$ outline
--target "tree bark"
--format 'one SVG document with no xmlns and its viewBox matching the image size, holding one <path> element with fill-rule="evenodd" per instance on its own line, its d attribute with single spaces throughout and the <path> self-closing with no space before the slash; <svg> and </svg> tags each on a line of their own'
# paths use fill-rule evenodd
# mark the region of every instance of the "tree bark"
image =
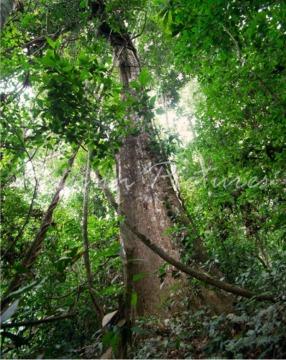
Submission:
<svg viewBox="0 0 286 360">
<path fill-rule="evenodd" d="M 150 138 L 147 132 L 142 131 L 137 135 L 130 135 L 126 137 L 116 159 L 117 163 L 117 177 L 120 196 L 119 212 L 125 215 L 129 223 L 133 224 L 137 229 L 165 250 L 175 258 L 179 260 L 179 251 L 177 246 L 165 232 L 172 226 L 172 221 L 168 213 L 168 209 L 166 205 L 168 202 L 177 207 L 180 205 L 166 171 L 163 167 L 156 167 L 157 160 L 155 155 L 150 148 Z M 158 273 L 164 262 L 160 257 L 139 241 L 130 230 L 121 227 L 121 238 L 125 263 L 125 281 L 127 285 L 132 281 L 132 292 L 137 293 L 137 314 L 158 314 L 163 311 L 162 304 L 173 287 L 178 284 L 178 280 L 172 277 L 172 271 L 167 271 L 163 281 L 159 278 Z M 130 94 L 136 98 L 137 94 L 132 92 L 129 85 L 131 80 L 136 80 L 140 72 L 140 63 L 134 46 L 128 33 L 124 32 L 116 32 L 109 27 L 108 23 L 103 20 L 99 28 L 100 35 L 105 36 L 111 45 L 117 60 L 122 84 L 124 89 L 122 95 L 123 99 Z M 94 2 L 94 9 L 98 12 L 94 15 L 104 18 L 104 1 Z M 129 113 L 129 117 L 134 126 L 139 126 L 143 119 L 139 117 L 137 112 Z M 141 274 L 144 278 L 139 281 L 133 281 L 135 276 Z"/>
<path fill-rule="evenodd" d="M 0 0 L 0 29 L 2 30 L 3 27 L 9 15 L 13 9 L 14 5 L 14 1 L 12 0 Z"/>
<path fill-rule="evenodd" d="M 227 282 L 214 277 L 200 268 L 196 267 L 193 268 L 173 258 L 162 249 L 155 244 L 150 241 L 146 236 L 139 232 L 130 224 L 125 220 L 123 225 L 130 229 L 135 236 L 149 248 L 155 253 L 168 263 L 173 265 L 174 267 L 188 275 L 200 281 L 204 282 L 217 288 L 225 291 L 229 293 L 247 298 L 254 298 L 260 301 L 275 301 L 275 296 L 271 294 L 267 294 L 255 293 L 249 290 Z M 102 189 L 110 205 L 118 212 L 118 206 L 112 193 L 108 187 L 103 185 L 101 176 L 98 173 L 98 178 Z"/>
<path fill-rule="evenodd" d="M 150 134 L 145 130 L 147 121 L 144 117 L 131 109 L 128 117 L 138 134 L 127 136 L 116 157 L 117 167 L 117 176 L 119 192 L 119 213 L 124 215 L 128 223 L 176 260 L 180 259 L 180 244 L 173 241 L 167 231 L 177 222 L 194 226 L 184 212 L 184 208 L 173 186 L 171 178 L 166 165 L 162 164 L 156 153 L 152 150 Z M 121 239 L 125 264 L 125 280 L 127 287 L 132 283 L 132 291 L 137 294 L 137 304 L 136 308 L 138 315 L 148 314 L 165 315 L 167 310 L 162 307 L 163 302 L 169 298 L 171 292 L 176 293 L 176 297 L 179 301 L 178 290 L 182 291 L 186 284 L 185 276 L 181 273 L 181 279 L 173 276 L 174 268 L 168 269 L 162 277 L 158 276 L 159 271 L 165 263 L 162 258 L 155 253 L 143 243 L 139 241 L 131 230 L 123 226 L 121 230 Z M 117 60 L 123 91 L 123 99 L 129 96 L 139 99 L 141 94 L 133 90 L 130 86 L 130 82 L 138 79 L 140 71 L 140 64 L 136 50 L 131 38 L 122 23 L 117 24 L 116 29 L 112 28 L 108 23 L 104 0 L 90 1 L 92 15 L 100 18 L 101 22 L 98 28 L 99 35 L 105 37 L 110 44 Z M 207 255 L 201 237 L 195 236 L 193 258 L 199 262 L 207 260 Z M 143 277 L 140 281 L 134 281 L 134 276 L 139 275 Z M 219 298 L 212 292 L 214 302 L 219 303 Z M 204 289 L 202 297 L 208 297 L 207 289 Z M 150 129 L 152 124 L 147 124 Z"/>
<path fill-rule="evenodd" d="M 167 253 L 155 244 L 152 243 L 146 236 L 139 232 L 132 226 L 129 223 L 125 222 L 125 224 L 137 237 L 141 241 L 149 248 L 167 262 L 183 272 L 198 280 L 214 286 L 227 292 L 240 296 L 247 298 L 254 298 L 260 301 L 270 301 L 275 302 L 275 296 L 271 294 L 267 294 L 255 293 L 249 290 L 227 282 L 218 279 L 211 276 L 207 273 L 200 269 L 200 270 L 190 267 L 173 258 Z"/>
</svg>

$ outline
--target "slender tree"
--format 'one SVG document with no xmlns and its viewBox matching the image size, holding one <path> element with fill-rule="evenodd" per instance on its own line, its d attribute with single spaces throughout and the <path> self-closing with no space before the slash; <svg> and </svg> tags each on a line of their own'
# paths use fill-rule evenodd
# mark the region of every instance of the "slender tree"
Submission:
<svg viewBox="0 0 286 360">
<path fill-rule="evenodd" d="M 94 309 L 97 316 L 101 321 L 103 315 L 103 310 L 101 305 L 100 300 L 94 288 L 93 274 L 92 273 L 89 254 L 89 250 L 88 227 L 88 211 L 89 197 L 90 183 L 91 161 L 91 150 L 88 150 L 87 156 L 87 160 L 86 164 L 84 185 L 83 200 L 83 210 L 82 229 L 82 233 L 84 252 L 83 257 L 84 255 L 84 261 L 86 272 L 88 288 Z"/>
<path fill-rule="evenodd" d="M 64 187 L 69 174 L 73 165 L 77 153 L 77 149 L 68 161 L 68 165 L 61 178 L 52 199 L 50 204 L 44 215 L 39 229 L 36 235 L 34 240 L 29 247 L 21 263 L 21 267 L 25 270 L 30 271 L 42 249 L 42 246 L 45 239 L 46 234 L 52 222 L 53 216 L 54 211 L 58 204 L 60 200 L 60 194 Z M 23 283 L 26 279 L 26 274 L 20 273 L 16 273 L 3 297 L 1 304 L 1 309 L 4 311 L 6 307 L 9 303 L 11 299 L 10 294 L 20 288 Z"/>
</svg>

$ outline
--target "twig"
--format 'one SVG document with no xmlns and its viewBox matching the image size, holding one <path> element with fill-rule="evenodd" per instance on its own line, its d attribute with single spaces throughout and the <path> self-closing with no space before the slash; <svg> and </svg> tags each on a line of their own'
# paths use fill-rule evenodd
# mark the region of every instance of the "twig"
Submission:
<svg viewBox="0 0 286 360">
<path fill-rule="evenodd" d="M 143 33 L 145 29 L 147 20 L 147 13 L 145 12 L 144 11 L 145 15 L 143 26 L 141 31 L 137 34 L 132 37 L 131 36 L 131 41 L 132 41 L 137 38 L 141 36 Z"/>
<path fill-rule="evenodd" d="M 73 317 L 78 313 L 69 313 L 71 314 L 66 314 L 57 316 L 40 319 L 23 321 L 24 322 L 17 322 L 13 323 L 1 324 L 1 329 L 4 329 L 16 327 L 20 327 L 22 326 L 27 327 L 39 325 L 45 323 L 49 323 L 62 320 Z"/>
<path fill-rule="evenodd" d="M 244 60 L 243 60 L 240 48 L 238 42 L 231 33 L 225 26 L 226 25 L 222 24 L 223 29 L 229 36 L 233 42 L 235 46 L 237 54 L 238 59 L 242 65 L 244 64 Z"/>
</svg>

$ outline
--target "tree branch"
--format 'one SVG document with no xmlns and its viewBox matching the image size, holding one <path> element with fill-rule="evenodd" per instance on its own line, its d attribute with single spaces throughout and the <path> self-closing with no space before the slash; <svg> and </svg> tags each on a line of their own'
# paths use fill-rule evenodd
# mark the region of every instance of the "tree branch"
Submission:
<svg viewBox="0 0 286 360">
<path fill-rule="evenodd" d="M 24 322 L 17 322 L 13 323 L 1 324 L 1 328 L 4 329 L 23 326 L 27 327 L 39 325 L 44 323 L 48 323 L 58 321 L 69 318 L 73 317 L 78 313 L 69 313 L 71 314 L 66 314 L 57 316 L 40 319 L 23 321 Z"/>
<path fill-rule="evenodd" d="M 253 298 L 257 300 L 265 301 L 275 301 L 275 295 L 257 294 L 247 289 L 234 285 L 211 276 L 202 269 L 195 269 L 184 264 L 168 255 L 166 252 L 155 244 L 148 238 L 129 223 L 125 220 L 123 224 L 142 242 L 150 249 L 168 263 L 172 265 L 181 271 L 185 273 L 198 280 L 216 287 L 225 291 L 229 293 L 247 298 Z M 104 193 L 112 206 L 118 211 L 118 206 L 111 192 L 106 185 L 102 186 L 102 180 L 99 183 Z M 100 175 L 98 179 L 102 179 Z"/>
<path fill-rule="evenodd" d="M 183 272 L 199 280 L 214 286 L 223 290 L 230 293 L 247 298 L 254 298 L 257 300 L 261 300 L 274 301 L 274 295 L 257 294 L 251 291 L 241 287 L 220 280 L 211 276 L 207 273 L 202 270 L 203 269 L 198 270 L 190 267 L 176 260 L 170 256 L 163 250 L 159 247 L 150 241 L 146 236 L 139 232 L 131 225 L 126 221 L 125 222 L 126 227 L 130 229 L 137 237 L 143 243 L 155 253 L 167 262 Z"/>
<path fill-rule="evenodd" d="M 102 320 L 104 314 L 99 297 L 96 293 L 93 286 L 93 277 L 91 269 L 89 254 L 88 226 L 88 209 L 89 195 L 90 183 L 91 161 L 91 151 L 89 148 L 87 155 L 87 161 L 86 165 L 84 185 L 83 202 L 83 213 L 82 230 L 82 234 L 84 250 L 84 261 L 86 272 L 89 293 L 96 313 L 100 321 Z"/>
<path fill-rule="evenodd" d="M 143 33 L 145 29 L 147 20 L 147 14 L 145 10 L 144 15 L 145 13 L 144 21 L 141 31 L 137 34 L 131 37 L 131 39 L 132 41 L 137 38 L 141 36 Z"/>
</svg>

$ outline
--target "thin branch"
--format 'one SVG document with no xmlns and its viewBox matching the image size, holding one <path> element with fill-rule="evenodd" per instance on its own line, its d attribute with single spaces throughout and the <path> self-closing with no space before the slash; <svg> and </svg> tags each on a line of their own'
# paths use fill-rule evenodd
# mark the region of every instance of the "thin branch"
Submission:
<svg viewBox="0 0 286 360">
<path fill-rule="evenodd" d="M 145 13 L 145 16 L 143 26 L 141 31 L 137 34 L 132 37 L 131 36 L 131 41 L 132 41 L 137 38 L 141 36 L 143 33 L 145 29 L 147 20 L 147 12 L 143 12 Z"/>
<path fill-rule="evenodd" d="M 58 185 L 51 202 L 47 210 L 44 215 L 39 229 L 35 237 L 23 259 L 21 265 L 24 269 L 30 270 L 42 248 L 42 245 L 45 238 L 47 232 L 52 222 L 53 214 L 55 209 L 59 202 L 60 198 L 60 194 L 63 189 L 65 185 L 66 180 L 70 172 L 76 156 L 78 149 L 77 149 L 69 160 L 67 169 L 65 170 L 63 175 Z M 21 273 L 17 273 L 12 280 L 8 289 L 4 295 L 1 305 L 1 309 L 5 309 L 10 301 L 10 293 L 18 289 L 22 284 L 25 279 L 25 274 Z"/>
<path fill-rule="evenodd" d="M 60 300 L 70 296 L 74 293 L 77 292 L 84 292 L 82 291 L 86 289 L 84 287 L 86 283 L 86 281 L 82 283 L 75 288 L 74 288 L 70 291 L 69 292 L 64 294 L 65 295 L 57 296 L 46 296 L 45 298 L 49 300 Z"/>
<path fill-rule="evenodd" d="M 99 185 L 99 186 L 103 191 L 108 201 L 113 208 L 118 212 L 119 208 L 119 207 L 111 191 L 107 185 L 103 183 L 105 182 L 104 181 L 102 177 L 98 171 L 96 171 L 96 175 L 98 179 Z"/>
<path fill-rule="evenodd" d="M 24 322 L 7 323 L 1 324 L 1 329 L 4 329 L 16 327 L 20 327 L 24 326 L 25 327 L 29 327 L 38 325 L 46 323 L 49 323 L 62 320 L 73 317 L 78 313 L 70 313 L 68 314 L 67 314 L 51 317 L 41 319 L 22 321 Z"/>
<path fill-rule="evenodd" d="M 34 190 L 32 200 L 24 223 L 16 238 L 16 241 L 21 237 L 29 221 L 31 213 L 32 213 L 34 202 L 37 196 L 37 192 L 39 184 L 35 168 L 33 161 L 33 157 L 34 157 L 38 149 L 37 148 L 31 156 L 25 146 L 25 151 L 31 164 L 33 172 L 35 184 L 34 186 Z"/>
<path fill-rule="evenodd" d="M 104 314 L 99 297 L 96 293 L 93 286 L 94 283 L 91 269 L 89 253 L 88 227 L 88 209 L 89 197 L 90 183 L 91 161 L 91 151 L 89 148 L 87 156 L 87 161 L 86 165 L 84 186 L 83 203 L 83 213 L 82 230 L 82 234 L 84 250 L 84 261 L 86 272 L 89 293 L 96 313 L 99 319 L 101 320 Z"/>
<path fill-rule="evenodd" d="M 229 36 L 233 42 L 235 46 L 237 54 L 238 59 L 239 61 L 242 65 L 244 64 L 244 60 L 243 60 L 240 48 L 238 42 L 231 33 L 225 26 L 226 25 L 222 24 L 223 29 Z"/>
</svg>

